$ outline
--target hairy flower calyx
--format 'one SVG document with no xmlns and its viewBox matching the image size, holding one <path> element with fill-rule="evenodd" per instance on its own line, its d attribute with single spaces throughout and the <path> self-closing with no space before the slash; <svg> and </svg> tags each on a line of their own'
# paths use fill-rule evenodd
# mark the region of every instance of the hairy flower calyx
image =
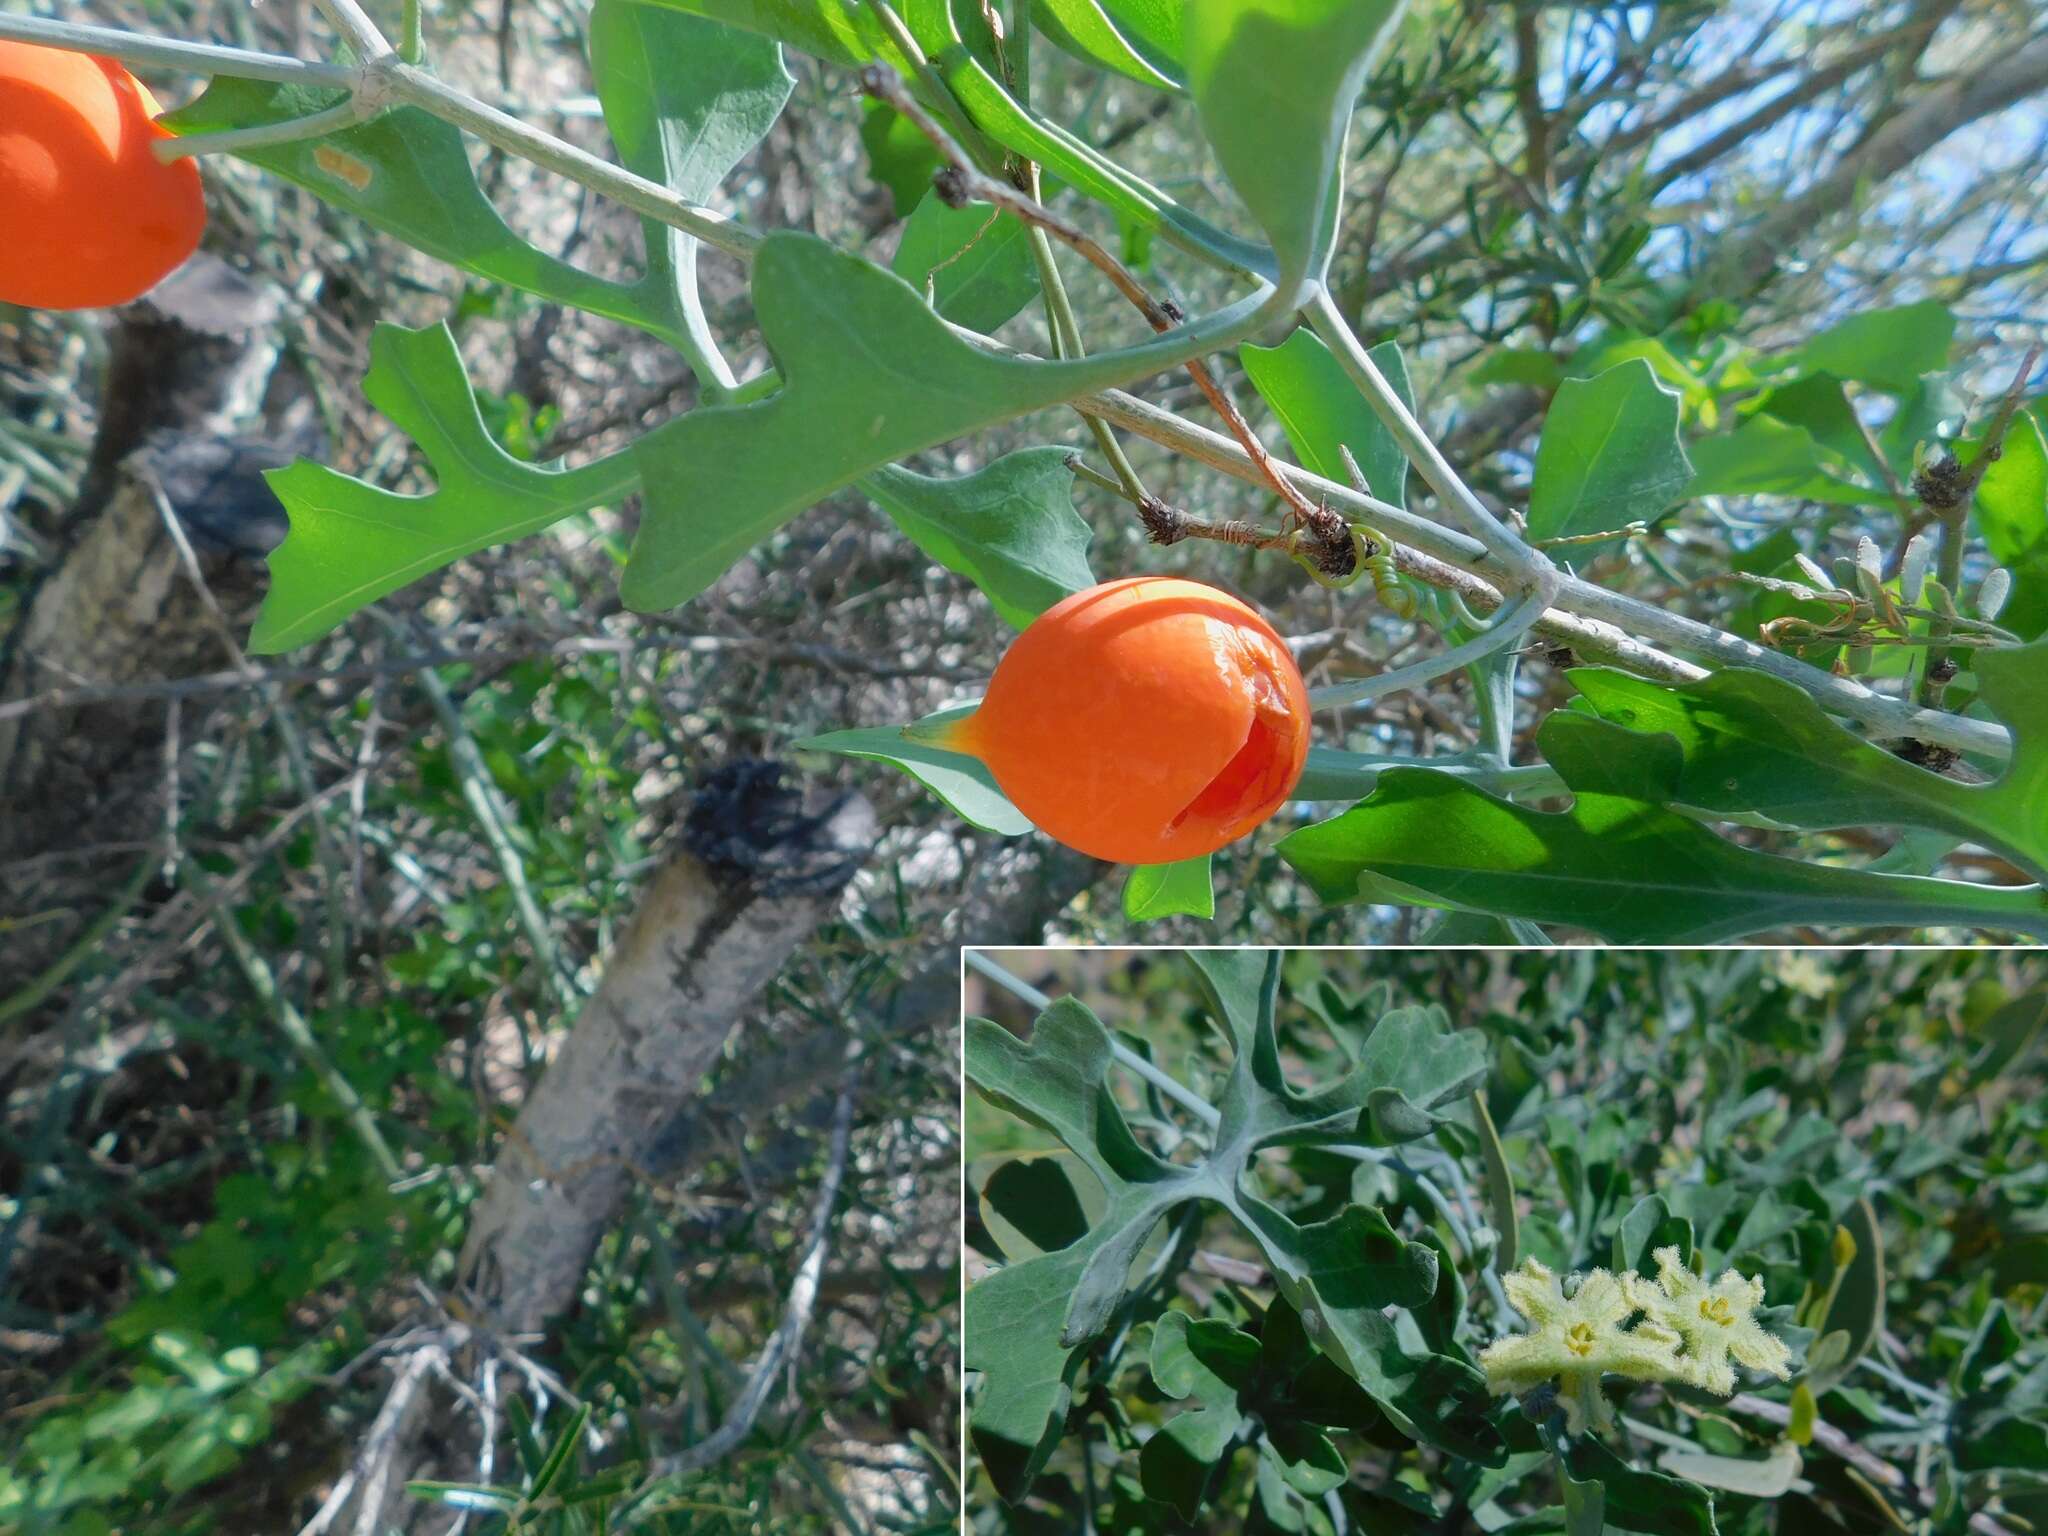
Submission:
<svg viewBox="0 0 2048 1536">
<path fill-rule="evenodd" d="M 1674 1245 L 1654 1252 L 1659 1274 L 1655 1283 L 1630 1274 L 1625 1281 L 1631 1302 L 1649 1318 L 1675 1331 L 1684 1342 L 1685 1381 L 1723 1396 L 1733 1393 L 1736 1383 L 1733 1361 L 1784 1381 L 1790 1374 L 1790 1351 L 1782 1341 L 1765 1329 L 1753 1314 L 1764 1298 L 1763 1279 L 1728 1270 L 1710 1284 L 1683 1263 Z"/>
<path fill-rule="evenodd" d="M 1622 1326 L 1635 1310 L 1619 1277 L 1600 1269 L 1580 1277 L 1572 1296 L 1565 1296 L 1559 1276 L 1532 1258 L 1502 1280 L 1510 1304 L 1531 1324 L 1531 1332 L 1499 1340 L 1479 1356 L 1493 1392 L 1525 1392 L 1557 1377 L 1568 1429 L 1579 1433 L 1589 1421 L 1605 1425 L 1611 1416 L 1597 1390 L 1600 1375 L 1610 1372 L 1646 1380 L 1668 1379 L 1675 1371 L 1678 1335 L 1652 1323 Z"/>
<path fill-rule="evenodd" d="M 1532 1258 L 1502 1280 L 1507 1299 L 1530 1325 L 1529 1332 L 1500 1339 L 1478 1358 L 1495 1393 L 1527 1393 L 1555 1378 L 1568 1432 L 1610 1425 L 1613 1415 L 1598 1390 L 1599 1377 L 1609 1373 L 1647 1382 L 1678 1381 L 1726 1396 L 1736 1390 L 1732 1361 L 1786 1379 L 1791 1351 L 1753 1316 L 1763 1297 L 1763 1280 L 1729 1270 L 1710 1285 L 1681 1264 L 1677 1247 L 1657 1250 L 1658 1279 L 1650 1282 L 1632 1271 L 1617 1275 L 1600 1268 L 1580 1276 L 1570 1297 L 1558 1275 Z"/>
</svg>

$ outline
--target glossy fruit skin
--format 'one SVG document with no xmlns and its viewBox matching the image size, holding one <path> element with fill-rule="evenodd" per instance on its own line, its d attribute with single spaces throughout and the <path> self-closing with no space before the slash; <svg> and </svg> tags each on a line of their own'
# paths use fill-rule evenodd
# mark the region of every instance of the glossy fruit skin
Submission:
<svg viewBox="0 0 2048 1536">
<path fill-rule="evenodd" d="M 951 726 L 945 744 L 981 759 L 1012 803 L 1041 830 L 1081 852 L 1118 863 L 1159 864 L 1200 856 L 1244 836 L 1283 804 L 1301 775 L 1309 744 L 1309 704 L 1300 673 L 1280 636 L 1252 608 L 1214 587 L 1174 577 L 1142 576 L 1106 583 L 1070 596 L 1033 621 L 1002 657 L 980 709 Z"/>
<path fill-rule="evenodd" d="M 87 309 L 126 303 L 142 295 L 193 253 L 205 229 L 205 210 L 199 174 L 194 161 L 158 162 L 149 145 L 171 135 L 153 121 L 159 107 L 145 87 L 117 63 L 89 55 L 0 40 L 0 232 L 0 302 L 46 309 Z"/>
</svg>

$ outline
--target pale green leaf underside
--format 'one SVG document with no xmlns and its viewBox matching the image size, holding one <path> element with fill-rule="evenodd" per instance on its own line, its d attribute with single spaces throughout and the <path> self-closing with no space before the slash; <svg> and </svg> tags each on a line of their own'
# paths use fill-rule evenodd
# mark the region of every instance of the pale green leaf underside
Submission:
<svg viewBox="0 0 2048 1536">
<path fill-rule="evenodd" d="M 1188 0 L 1184 12 L 1184 46 L 1188 76 L 1205 135 L 1228 179 L 1272 243 L 1283 282 L 1320 279 L 1329 259 L 1339 158 L 1356 99 L 1386 25 L 1400 8 L 1400 0 Z"/>
<path fill-rule="evenodd" d="M 972 826 L 1002 836 L 1016 836 L 1033 830 L 1031 823 L 1008 801 L 987 770 L 977 759 L 944 749 L 908 735 L 903 728 L 888 726 L 835 731 L 800 741 L 796 747 L 889 764 L 911 775 Z M 941 711 L 918 723 L 923 727 L 935 726 L 968 714 L 972 706 Z"/>
<path fill-rule="evenodd" d="M 375 228 L 460 269 L 563 304 L 640 328 L 673 344 L 682 336 L 683 320 L 667 271 L 650 271 L 631 285 L 592 276 L 534 247 L 513 233 L 477 184 L 459 129 L 414 107 L 390 109 L 369 122 L 314 138 L 242 150 L 239 156 L 364 219 Z M 282 123 L 337 103 L 338 95 L 217 75 L 200 97 L 164 120 L 182 134 Z"/>
<path fill-rule="evenodd" d="M 1207 854 L 1170 864 L 1135 867 L 1128 873 L 1121 902 L 1126 920 L 1144 922 L 1182 914 L 1213 920 L 1215 907 L 1211 865 L 1213 856 Z"/>
<path fill-rule="evenodd" d="M 861 487 L 927 556 L 974 583 L 990 600 L 1005 622 L 1020 629 L 1060 599 L 1096 584 L 1085 554 L 1093 532 L 1072 506 L 1072 449 L 1036 446 L 1013 452 L 969 475 L 950 479 L 927 477 L 892 465 L 863 478 Z"/>
</svg>

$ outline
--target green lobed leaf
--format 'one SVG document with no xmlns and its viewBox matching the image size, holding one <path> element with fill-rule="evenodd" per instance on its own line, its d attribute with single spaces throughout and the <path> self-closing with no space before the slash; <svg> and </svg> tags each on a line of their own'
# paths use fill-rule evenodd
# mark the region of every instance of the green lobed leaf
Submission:
<svg viewBox="0 0 2048 1536">
<path fill-rule="evenodd" d="M 1124 914 L 1131 922 L 1143 922 L 1176 915 L 1188 915 L 1213 920 L 1215 908 L 1210 854 L 1169 864 L 1133 867 L 1126 879 L 1122 899 Z"/>
<path fill-rule="evenodd" d="M 464 271 L 647 331 L 673 345 L 679 344 L 685 325 L 667 272 L 651 269 L 633 284 L 620 284 L 586 273 L 530 245 L 512 232 L 477 183 L 460 129 L 414 107 L 387 109 L 370 121 L 313 138 L 243 149 L 240 157 L 364 219 L 375 228 Z M 200 97 L 162 120 L 182 134 L 284 123 L 340 102 L 338 93 L 216 75 Z"/>
<path fill-rule="evenodd" d="M 977 1092 L 1006 1111 L 1056 1135 L 1102 1184 L 1107 1206 L 1085 1237 L 1065 1249 L 1005 1266 L 968 1291 L 966 1330 L 969 1368 L 984 1373 L 971 1433 L 1003 1497 L 1019 1499 L 1058 1440 L 1077 1348 L 1109 1325 L 1121 1303 L 1130 1266 L 1151 1230 L 1175 1208 L 1193 1199 L 1219 1204 L 1247 1231 L 1309 1338 L 1342 1366 L 1407 1434 L 1484 1462 L 1503 1453 L 1486 1417 L 1484 1377 L 1464 1362 L 1407 1348 L 1383 1309 L 1426 1304 L 1437 1287 L 1436 1253 L 1425 1245 L 1403 1242 L 1377 1210 L 1352 1205 L 1330 1220 L 1302 1226 L 1249 1191 L 1245 1175 L 1265 1147 L 1354 1139 L 1368 1120 L 1396 1134 L 1420 1134 L 1437 1121 L 1436 1109 L 1470 1090 L 1485 1068 L 1483 1044 L 1473 1033 L 1451 1033 L 1440 1011 L 1402 1010 L 1382 1017 L 1363 1043 L 1359 1064 L 1335 1083 L 1304 1095 L 1281 1077 L 1274 1020 L 1280 956 L 1267 952 L 1215 951 L 1192 956 L 1215 1022 L 1237 1051 L 1206 1157 L 1191 1163 L 1167 1163 L 1146 1150 L 1129 1130 L 1109 1078 L 1114 1053 L 1108 1032 L 1084 1006 L 1065 998 L 1039 1016 L 1028 1044 L 984 1019 L 968 1023 L 967 1072 Z"/>
<path fill-rule="evenodd" d="M 889 726 L 841 730 L 796 742 L 797 749 L 824 751 L 859 759 L 888 763 L 911 775 L 971 826 L 1002 836 L 1017 836 L 1032 830 L 1030 822 L 1007 800 L 984 765 L 974 758 L 940 748 L 902 728 Z M 917 723 L 926 730 L 966 714 L 972 705 L 938 712 Z"/>
<path fill-rule="evenodd" d="M 2002 775 L 1989 784 L 1968 784 L 1909 763 L 1835 723 L 1812 697 L 1790 682 L 1748 669 L 1727 669 L 1687 684 L 1662 686 L 1606 669 L 1574 668 L 1571 681 L 1602 718 L 1637 732 L 1662 733 L 1676 740 L 1683 758 L 1671 796 L 1678 803 L 1708 811 L 1762 814 L 1792 826 L 1813 829 L 1895 823 L 1953 832 L 2001 851 L 2038 879 L 2048 878 L 2048 642 L 2025 647 L 1975 652 L 1981 699 L 2013 732 L 2013 753 Z"/>
<path fill-rule="evenodd" d="M 1239 355 L 1248 378 L 1279 420 L 1302 466 L 1341 485 L 1351 481 L 1339 449 L 1349 447 L 1374 496 L 1404 509 L 1408 460 L 1397 441 L 1364 400 L 1340 364 L 1313 332 L 1301 326 L 1276 347 L 1242 346 Z M 1415 401 L 1404 357 L 1397 343 L 1387 342 L 1370 349 L 1370 357 L 1412 412 Z"/>
<path fill-rule="evenodd" d="M 1941 303 L 1929 300 L 1903 306 L 1873 310 L 1849 318 L 1820 332 L 1791 355 L 1792 365 L 1804 372 L 1824 371 L 1904 396 L 1917 389 L 1922 375 L 1946 372 L 1956 323 L 1953 314 Z"/>
<path fill-rule="evenodd" d="M 1025 226 L 1016 218 L 998 214 L 992 204 L 972 203 L 956 209 L 928 190 L 908 221 L 890 268 L 920 292 L 930 292 L 934 309 L 946 319 L 973 330 L 992 333 L 1023 309 L 1040 291 Z"/>
<path fill-rule="evenodd" d="M 1576 1475 L 1568 1464 L 1559 1464 L 1560 1492 L 1566 1536 L 1605 1536 L 1607 1528 L 1604 1518 L 1604 1488 L 1597 1478 Z"/>
<path fill-rule="evenodd" d="M 487 432 L 451 333 L 444 324 L 417 330 L 381 323 L 372 334 L 363 391 L 368 402 L 417 443 L 432 468 L 437 488 L 423 495 L 394 494 L 305 459 L 269 473 L 266 478 L 290 516 L 288 537 L 270 556 L 271 583 L 249 641 L 251 651 L 271 654 L 316 638 L 368 603 L 467 554 L 538 530 L 574 512 L 617 499 L 634 486 L 629 460 L 618 454 L 575 470 L 528 463 L 510 456 Z"/>
<path fill-rule="evenodd" d="M 1155 1384 L 1171 1399 L 1194 1399 L 1193 1407 L 1172 1417 L 1143 1447 L 1140 1457 L 1141 1482 L 1147 1496 L 1171 1504 L 1184 1520 L 1194 1522 L 1206 1502 L 1210 1485 L 1244 1423 L 1239 1398 L 1253 1386 L 1260 1350 L 1257 1339 L 1218 1320 L 1192 1320 L 1184 1313 L 1168 1311 L 1153 1327 L 1150 1366 Z"/>
<path fill-rule="evenodd" d="M 1110 207 L 1127 228 L 1146 235 L 1163 234 L 1249 271 L 1270 275 L 1274 261 L 1270 251 L 1224 232 L 1178 205 L 1169 195 L 1106 157 L 1063 128 L 1036 116 L 1014 98 L 991 69 L 992 39 L 982 25 L 963 38 L 957 15 L 946 0 L 907 0 L 897 8 L 933 69 L 978 128 L 1009 151 L 1037 162 L 1050 174 Z M 920 90 L 919 73 L 887 37 L 872 8 L 858 0 L 650 0 L 779 39 L 801 51 L 850 69 L 879 59 L 892 65 Z M 1136 35 L 1144 15 L 1165 0 L 1117 0 L 1107 8 L 1119 19 L 1128 38 Z"/>
<path fill-rule="evenodd" d="M 1172 0 L 1039 0 L 1032 10 L 1041 31 L 1066 51 L 1154 89 L 1178 91 L 1183 83 L 1178 65 L 1180 18 Z"/>
<path fill-rule="evenodd" d="M 934 148 L 913 123 L 885 103 L 870 100 L 866 105 L 859 134 L 867 159 L 870 178 L 890 192 L 893 211 L 898 218 L 908 217 L 931 190 L 933 175 L 945 164 Z"/>
<path fill-rule="evenodd" d="M 1819 1329 L 1823 1332 L 1846 1334 L 1846 1348 L 1828 1370 L 1813 1370 L 1808 1385 L 1818 1397 L 1846 1378 L 1853 1366 L 1875 1343 L 1885 1324 L 1886 1270 L 1882 1230 L 1870 1200 L 1860 1198 L 1851 1204 L 1841 1223 L 1856 1249 Z"/>
<path fill-rule="evenodd" d="M 1320 280 L 1329 260 L 1345 135 L 1361 85 L 1401 0 L 1187 0 L 1183 20 L 1188 78 L 1206 137 L 1230 182 L 1273 244 L 1283 284 L 1298 279 Z"/>
<path fill-rule="evenodd" d="M 587 28 L 593 78 L 608 128 L 624 165 L 693 202 L 705 203 L 741 160 L 762 141 L 782 111 L 795 85 L 777 45 L 769 39 L 639 0 L 594 0 Z M 648 284 L 664 283 L 673 294 L 680 321 L 702 350 L 716 350 L 695 281 L 698 240 L 659 221 L 642 218 Z"/>
<path fill-rule="evenodd" d="M 1085 554 L 1093 532 L 1072 506 L 1072 450 L 1058 447 L 1035 447 L 1016 451 L 965 477 L 934 479 L 891 465 L 866 476 L 860 485 L 917 547 L 944 567 L 966 577 L 987 596 L 1003 620 L 1019 630 L 1062 598 L 1096 584 Z"/>
<path fill-rule="evenodd" d="M 2048 900 L 2038 888 L 1995 889 L 1962 882 L 1836 868 L 1747 850 L 1658 804 L 1601 789 L 1616 772 L 1639 783 L 1646 776 L 1630 757 L 1659 750 L 1659 742 L 1596 719 L 1560 711 L 1547 718 L 1539 732 L 1540 749 L 1575 791 L 1570 810 L 1546 813 L 1497 799 L 1432 769 L 1388 769 L 1373 796 L 1340 817 L 1290 833 L 1279 850 L 1326 902 L 1389 901 L 1448 906 L 1583 927 L 1617 943 L 1712 942 L 1791 925 L 1971 926 L 2048 936 Z M 1675 742 L 1663 741 L 1667 781 L 1675 782 L 1679 756 Z"/>
<path fill-rule="evenodd" d="M 1823 371 L 1802 376 L 1767 393 L 1758 409 L 1770 417 L 1804 429 L 1834 459 L 1853 468 L 1872 502 L 1889 499 L 1885 486 L 1886 466 L 1867 437 L 1841 380 Z"/>
<path fill-rule="evenodd" d="M 1606 1528 L 1650 1536 L 1718 1536 L 1711 1496 L 1699 1485 L 1655 1471 L 1632 1468 L 1597 1438 L 1586 1436 L 1572 1441 L 1565 1458 L 1572 1479 L 1597 1486 L 1602 1493 L 1601 1516 Z"/>
<path fill-rule="evenodd" d="M 1874 500 L 1874 491 L 1856 479 L 1839 457 L 1825 450 L 1807 429 L 1769 416 L 1755 416 L 1732 432 L 1695 438 L 1689 449 L 1695 473 L 1684 494 L 1689 498 L 1711 495 L 1767 495 L 1816 501 L 1832 505 L 1862 506 Z"/>
<path fill-rule="evenodd" d="M 619 588 L 626 605 L 642 612 L 674 607 L 696 596 L 747 550 L 791 517 L 865 474 L 912 452 L 1086 392 L 1135 381 L 1203 349 L 1204 326 L 1183 328 L 1139 346 L 1071 361 L 1051 362 L 993 355 L 959 340 L 902 279 L 810 236 L 784 232 L 767 236 L 755 255 L 752 290 L 763 337 L 778 363 L 783 387 L 763 401 L 700 407 L 640 438 L 631 449 L 645 488 L 645 513 Z M 1210 317 L 1206 329 L 1226 330 L 1255 304 Z"/>
<path fill-rule="evenodd" d="M 2021 413 L 2011 423 L 2002 442 L 2000 457 L 1987 468 L 1975 496 L 1976 524 L 1994 559 L 2011 566 L 2048 551 L 2048 447 L 2039 424 L 2031 414 Z"/>
<path fill-rule="evenodd" d="M 1528 534 L 1538 540 L 1596 533 L 1659 517 L 1693 477 L 1679 434 L 1680 400 L 1676 392 L 1660 382 L 1646 361 L 1636 357 L 1589 379 L 1569 379 L 1558 388 L 1546 418 L 1537 452 L 1528 512 Z"/>
</svg>

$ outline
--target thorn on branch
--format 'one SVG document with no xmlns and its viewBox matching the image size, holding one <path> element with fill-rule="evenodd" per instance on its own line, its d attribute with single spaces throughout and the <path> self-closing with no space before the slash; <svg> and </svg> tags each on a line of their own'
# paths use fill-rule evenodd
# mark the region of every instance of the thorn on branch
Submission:
<svg viewBox="0 0 2048 1536">
<path fill-rule="evenodd" d="M 1322 503 L 1305 512 L 1300 513 L 1301 533 L 1295 544 L 1294 552 L 1305 559 L 1326 578 L 1342 582 L 1358 570 L 1358 550 L 1349 521 Z"/>
<path fill-rule="evenodd" d="M 1147 494 L 1137 504 L 1138 515 L 1152 543 L 1169 547 L 1187 537 L 1188 515 L 1172 507 L 1155 496 Z"/>
<path fill-rule="evenodd" d="M 1944 453 L 1915 471 L 1912 481 L 1912 490 L 1921 503 L 1938 516 L 1949 517 L 1968 501 L 1974 487 L 1968 483 L 1965 469 L 1953 455 Z M 1995 447 L 1987 451 L 1986 458 L 1995 458 L 2000 450 Z"/>
<path fill-rule="evenodd" d="M 934 173 L 932 183 L 934 189 L 942 202 L 954 209 L 964 208 L 975 199 L 967 176 L 959 166 L 944 166 Z"/>
</svg>

